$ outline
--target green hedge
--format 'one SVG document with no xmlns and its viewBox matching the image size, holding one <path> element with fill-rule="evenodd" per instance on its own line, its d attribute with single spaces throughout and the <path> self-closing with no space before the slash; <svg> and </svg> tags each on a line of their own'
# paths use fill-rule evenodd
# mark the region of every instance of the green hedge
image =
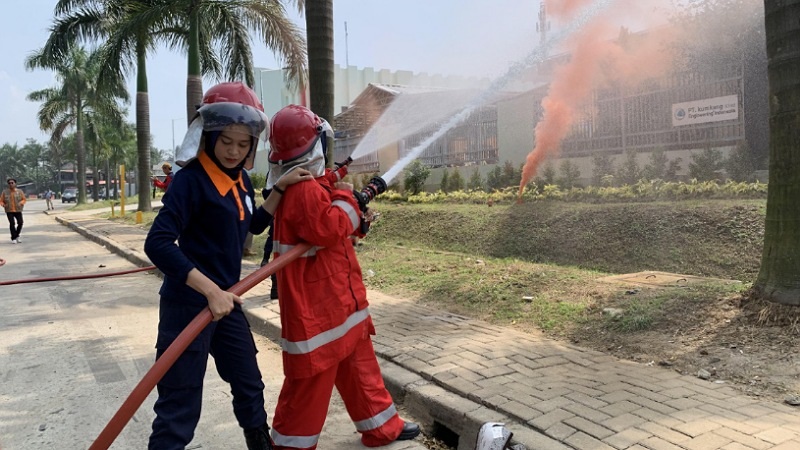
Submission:
<svg viewBox="0 0 800 450">
<path fill-rule="evenodd" d="M 722 183 L 714 181 L 668 182 L 660 180 L 649 181 L 643 180 L 635 184 L 616 187 L 598 187 L 574 188 L 566 190 L 554 185 L 546 185 L 540 190 L 533 187 L 526 188 L 521 197 L 522 203 L 550 200 L 595 203 L 616 203 L 702 199 L 765 199 L 767 194 L 767 185 L 759 182 L 751 183 L 730 181 Z M 378 197 L 378 201 L 398 203 L 405 202 L 417 204 L 438 203 L 463 204 L 484 204 L 490 201 L 497 204 L 507 204 L 519 201 L 519 189 L 515 187 L 509 187 L 488 193 L 480 190 L 457 191 L 448 193 L 440 191 L 432 193 L 423 192 L 416 195 L 406 195 L 391 190 Z"/>
</svg>

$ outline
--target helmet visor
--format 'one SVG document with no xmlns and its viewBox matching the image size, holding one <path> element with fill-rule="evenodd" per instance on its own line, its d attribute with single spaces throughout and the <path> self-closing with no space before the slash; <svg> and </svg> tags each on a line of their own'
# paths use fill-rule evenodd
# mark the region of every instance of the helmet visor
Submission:
<svg viewBox="0 0 800 450">
<path fill-rule="evenodd" d="M 197 110 L 202 120 L 204 131 L 222 131 L 227 127 L 233 125 L 243 125 L 251 136 L 266 142 L 269 136 L 269 129 L 267 125 L 269 123 L 269 119 L 266 114 L 253 107 L 233 102 L 221 102 L 203 105 Z"/>
</svg>

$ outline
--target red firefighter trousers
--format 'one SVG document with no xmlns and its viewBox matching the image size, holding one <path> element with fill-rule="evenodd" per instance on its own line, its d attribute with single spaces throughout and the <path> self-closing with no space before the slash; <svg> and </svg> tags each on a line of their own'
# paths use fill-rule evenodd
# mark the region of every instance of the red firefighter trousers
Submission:
<svg viewBox="0 0 800 450">
<path fill-rule="evenodd" d="M 389 444 L 397 438 L 402 430 L 404 422 L 398 415 L 391 396 L 385 387 L 371 341 L 368 337 L 358 344 L 352 354 L 336 365 L 312 377 L 295 379 L 286 378 L 282 387 L 273 421 L 272 437 L 276 450 L 316 449 L 319 436 L 324 424 L 334 385 L 339 391 L 351 419 L 362 436 L 362 443 L 370 448 Z"/>
</svg>

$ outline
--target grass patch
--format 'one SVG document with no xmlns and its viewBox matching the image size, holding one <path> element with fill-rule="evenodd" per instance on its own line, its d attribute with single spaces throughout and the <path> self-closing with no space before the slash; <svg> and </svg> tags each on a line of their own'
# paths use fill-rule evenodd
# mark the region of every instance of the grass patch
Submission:
<svg viewBox="0 0 800 450">
<path fill-rule="evenodd" d="M 525 261 L 571 266 L 612 273 L 627 273 L 645 270 L 656 270 L 693 275 L 752 281 L 758 272 L 763 241 L 765 200 L 708 200 L 704 201 L 662 202 L 635 204 L 593 204 L 566 202 L 552 202 L 488 207 L 484 205 L 423 205 L 378 203 L 382 215 L 369 234 L 370 241 L 388 244 L 402 244 L 439 250 L 461 252 L 479 257 L 510 257 Z"/>
<path fill-rule="evenodd" d="M 390 293 L 414 298 L 419 301 L 456 313 L 504 324 L 516 324 L 556 331 L 570 327 L 584 315 L 584 311 L 594 302 L 592 293 L 583 288 L 593 280 L 605 274 L 583 269 L 544 265 L 507 258 L 477 258 L 457 252 L 430 251 L 405 247 L 370 243 L 360 247 L 359 257 L 368 287 Z"/>
<path fill-rule="evenodd" d="M 119 209 L 116 205 L 115 208 L 115 217 L 111 217 L 110 206 L 109 208 L 109 212 L 101 215 L 101 216 L 113 221 L 121 222 L 125 224 L 138 226 L 149 230 L 158 212 L 149 211 L 147 212 L 142 212 L 142 222 L 139 224 L 136 223 L 137 211 L 135 210 L 131 211 L 126 208 L 125 216 L 121 216 Z"/>
<path fill-rule="evenodd" d="M 511 325 L 530 330 L 537 329 L 558 337 L 580 336 L 584 339 L 604 333 L 630 333 L 678 328 L 686 314 L 703 314 L 715 307 L 715 300 L 741 292 L 747 285 L 716 282 L 665 288 L 648 288 L 600 281 L 609 274 L 592 270 L 523 261 L 511 258 L 475 257 L 464 253 L 428 250 L 368 241 L 358 249 L 367 287 L 411 299 L 437 308 L 502 325 Z M 604 308 L 617 308 L 623 312 L 615 319 L 603 314 Z"/>
<path fill-rule="evenodd" d="M 612 317 L 606 316 L 606 327 L 621 332 L 631 332 L 648 330 L 662 311 L 662 300 L 655 298 L 648 298 L 646 299 L 635 299 L 627 304 L 627 309 L 618 317 Z"/>
<path fill-rule="evenodd" d="M 76 204 L 68 208 L 69 211 L 81 211 L 108 208 L 110 212 L 113 203 L 116 211 L 118 212 L 120 201 L 111 199 L 113 200 L 101 200 L 80 204 Z M 126 210 L 135 210 L 138 206 L 138 195 L 131 197 L 126 197 Z"/>
</svg>

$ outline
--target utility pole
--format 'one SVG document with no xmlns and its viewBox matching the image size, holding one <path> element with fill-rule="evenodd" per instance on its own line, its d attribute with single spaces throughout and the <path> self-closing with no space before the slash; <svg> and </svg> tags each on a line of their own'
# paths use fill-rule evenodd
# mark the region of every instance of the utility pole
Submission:
<svg viewBox="0 0 800 450">
<path fill-rule="evenodd" d="M 550 29 L 550 24 L 548 20 L 547 21 L 546 7 L 544 2 L 541 2 L 539 11 L 538 15 L 537 30 L 540 35 L 540 46 L 543 47 L 546 45 L 547 39 L 547 33 Z M 547 54 L 542 55 L 546 58 Z"/>
<path fill-rule="evenodd" d="M 344 24 L 345 30 L 345 43 L 346 63 L 346 67 L 349 67 L 349 57 L 348 34 L 347 23 L 345 20 Z"/>
</svg>

